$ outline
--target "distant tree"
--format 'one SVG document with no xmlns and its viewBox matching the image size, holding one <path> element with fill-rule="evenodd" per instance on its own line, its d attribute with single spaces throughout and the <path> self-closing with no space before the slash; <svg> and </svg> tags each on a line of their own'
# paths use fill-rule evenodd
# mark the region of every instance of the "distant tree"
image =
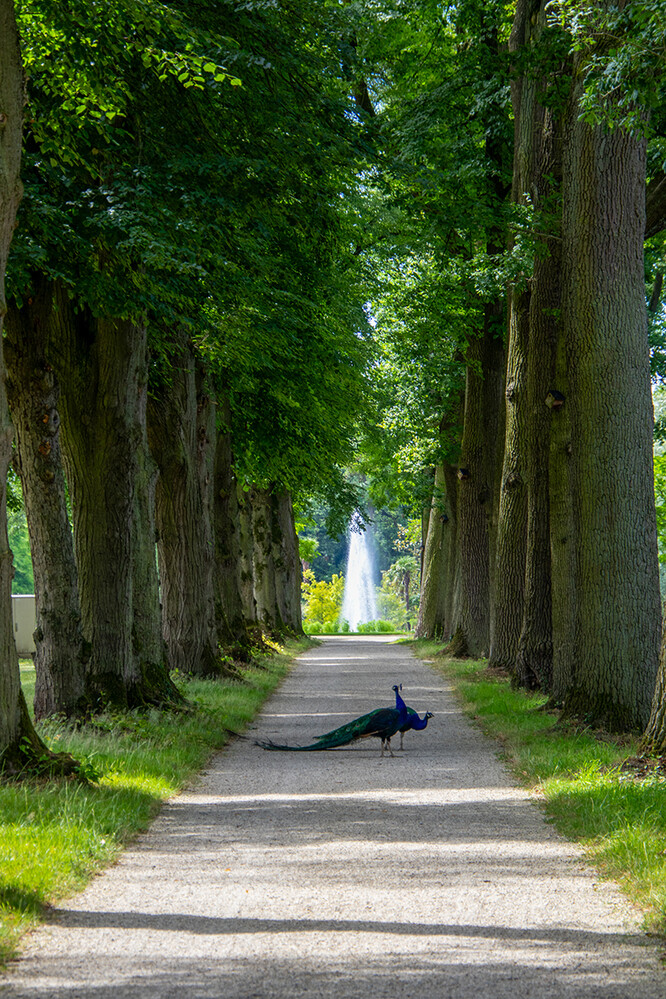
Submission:
<svg viewBox="0 0 666 999">
<path fill-rule="evenodd" d="M 344 577 L 335 573 L 331 582 L 317 581 L 311 570 L 305 570 L 304 575 L 303 589 L 304 605 L 303 619 L 305 630 L 309 633 L 336 631 L 343 626 L 344 622 L 340 622 L 340 616 L 344 591 Z"/>
</svg>

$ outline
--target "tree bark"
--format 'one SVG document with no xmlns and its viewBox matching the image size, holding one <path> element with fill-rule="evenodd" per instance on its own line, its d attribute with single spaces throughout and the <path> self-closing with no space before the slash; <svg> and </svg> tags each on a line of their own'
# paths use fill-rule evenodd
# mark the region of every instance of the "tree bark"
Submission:
<svg viewBox="0 0 666 999">
<path fill-rule="evenodd" d="M 214 506 L 213 510 L 215 549 L 215 594 L 216 624 L 218 640 L 223 651 L 234 659 L 245 662 L 249 661 L 252 643 L 246 625 L 240 588 L 239 565 L 241 556 L 239 531 L 238 489 L 233 470 L 229 407 L 228 401 L 223 397 L 218 401 L 222 425 L 217 432 L 214 477 Z"/>
<path fill-rule="evenodd" d="M 277 596 L 274 539 L 274 519 L 272 490 L 254 486 L 250 493 L 250 499 L 252 518 L 253 560 L 253 589 L 257 612 L 257 620 L 264 634 L 280 638 L 285 630 L 285 624 L 281 615 Z"/>
<path fill-rule="evenodd" d="M 558 417 L 560 411 L 547 408 L 545 401 L 554 385 L 555 351 L 560 300 L 560 262 L 559 241 L 557 235 L 549 243 L 543 257 L 537 255 L 533 272 L 530 317 L 530 347 L 527 366 L 527 406 L 529 417 L 525 453 L 525 468 L 527 488 L 527 521 L 523 620 L 517 651 L 515 673 L 518 684 L 529 689 L 551 690 L 552 684 L 553 659 L 549 487 L 549 455 L 551 420 Z"/>
<path fill-rule="evenodd" d="M 85 306 L 75 311 L 64 287 L 55 284 L 49 356 L 62 386 L 61 406 L 65 465 L 70 492 L 83 633 L 91 648 L 87 682 L 93 705 L 123 708 L 167 704 L 179 699 L 170 681 L 163 657 L 149 662 L 145 633 L 145 618 L 153 617 L 159 609 L 141 610 L 148 593 L 149 561 L 141 566 L 142 548 L 138 543 L 139 528 L 146 527 L 148 498 L 141 494 L 150 484 L 144 473 L 140 476 L 145 438 L 146 329 L 140 322 L 93 316 Z M 153 644 L 149 657 L 160 654 Z M 150 542 L 143 549 L 150 560 Z"/>
<path fill-rule="evenodd" d="M 527 494 L 527 526 L 523 620 L 516 661 L 516 680 L 522 687 L 552 690 L 553 652 L 549 478 L 549 457 L 552 422 L 560 419 L 561 411 L 555 374 L 561 300 L 561 201 L 562 145 L 561 116 L 544 106 L 545 92 L 552 81 L 531 70 L 523 81 L 523 100 L 529 95 L 521 114 L 526 114 L 524 150 L 526 185 L 534 215 L 533 226 L 536 247 L 533 267 L 529 308 L 529 346 L 526 369 L 527 421 L 524 453 Z M 537 0 L 531 4 L 527 44 L 535 53 L 542 46 L 546 24 L 546 0 Z M 566 79 L 571 69 L 567 59 L 559 68 L 559 77 Z"/>
<path fill-rule="evenodd" d="M 526 441 L 528 415 L 527 396 L 527 370 L 530 345 L 530 286 L 525 277 L 510 289 L 508 301 L 509 311 L 506 379 L 505 384 L 505 434 L 495 572 L 497 583 L 492 624 L 490 666 L 514 671 L 523 619 L 527 529 Z M 514 120 L 514 143 L 511 200 L 516 205 L 525 205 L 529 190 L 529 175 L 534 142 L 532 133 L 536 80 L 515 72 L 510 86 Z M 530 42 L 533 16 L 539 0 L 518 0 L 509 42 L 509 52 L 521 53 Z M 514 246 L 511 238 L 509 249 Z"/>
<path fill-rule="evenodd" d="M 459 576 L 459 601 L 453 623 L 452 653 L 476 656 L 487 655 L 490 641 L 491 565 L 494 555 L 496 530 L 493 499 L 496 493 L 495 484 L 498 467 L 499 430 L 503 425 L 501 414 L 501 399 L 504 376 L 504 355 L 497 303 L 489 303 L 485 309 L 483 336 L 472 339 L 468 352 L 463 432 L 456 506 L 457 516 L 457 565 Z"/>
<path fill-rule="evenodd" d="M 171 667 L 190 675 L 213 676 L 221 673 L 217 643 L 214 579 L 214 549 L 211 517 L 213 468 L 215 440 L 214 409 L 191 349 L 186 346 L 173 362 L 169 380 L 155 386 L 148 403 L 148 436 L 151 452 L 160 471 L 156 489 L 156 517 L 159 564 L 163 609 L 163 631 Z"/>
<path fill-rule="evenodd" d="M 650 717 L 643 738 L 641 747 L 642 751 L 655 755 L 666 753 L 666 628 L 664 628 L 662 638 L 657 678 L 652 703 Z M 663 611 L 666 613 L 666 606 Z"/>
<path fill-rule="evenodd" d="M 151 691 L 156 692 L 150 697 L 160 704 L 181 703 L 184 699 L 170 677 L 171 666 L 168 648 L 163 636 L 162 615 L 159 578 L 156 554 L 157 531 L 155 518 L 157 485 L 159 470 L 149 448 L 147 430 L 148 378 L 148 354 L 144 352 L 144 363 L 139 371 L 137 406 L 138 428 L 136 458 L 136 469 L 132 526 L 132 640 L 133 652 L 141 674 Z"/>
<path fill-rule="evenodd" d="M 549 483 L 550 550 L 551 564 L 551 606 L 553 651 L 551 700 L 558 706 L 562 706 L 572 684 L 578 653 L 575 636 L 576 630 L 577 584 L 574 568 L 574 561 L 577 544 L 577 527 L 573 514 L 572 487 L 572 441 L 571 408 L 565 403 L 570 397 L 565 339 L 560 328 L 556 345 L 554 384 L 566 401 L 551 422 L 548 477 Z"/>
<path fill-rule="evenodd" d="M 36 278 L 29 297 L 21 309 L 13 308 L 8 315 L 4 354 L 7 371 L 7 392 L 16 433 L 17 461 L 22 485 L 32 556 L 36 606 L 35 657 L 36 683 L 34 705 L 36 719 L 57 713 L 72 717 L 85 713 L 88 706 L 86 672 L 90 652 L 83 635 L 74 549 L 66 502 L 66 491 L 60 443 L 59 384 L 53 368 L 48 361 L 48 336 L 53 306 L 52 284 L 45 278 Z"/>
<path fill-rule="evenodd" d="M 289 633 L 296 635 L 303 635 L 301 604 L 302 576 L 302 568 L 298 550 L 298 545 L 291 492 L 282 490 L 273 495 L 272 507 L 273 521 L 273 557 L 276 579 L 276 593 L 277 607 L 281 621 Z"/>
<path fill-rule="evenodd" d="M 452 632 L 453 597 L 455 581 L 456 527 L 456 469 L 449 465 L 439 465 L 435 471 L 435 480 L 424 551 L 418 621 L 414 637 L 449 641 Z"/>
<path fill-rule="evenodd" d="M 570 411 L 572 512 L 577 540 L 572 561 L 576 606 L 574 634 L 576 661 L 564 709 L 613 730 L 644 728 L 649 719 L 659 654 L 661 620 L 652 467 L 652 418 L 643 260 L 645 217 L 645 142 L 619 129 L 609 133 L 579 120 L 580 82 L 571 107 L 563 181 L 563 321 L 569 377 L 568 395 L 564 404 Z"/>
<path fill-rule="evenodd" d="M 513 289 L 510 296 L 509 336 L 505 396 L 506 410 L 504 452 L 501 482 L 495 568 L 496 581 L 489 662 L 492 667 L 514 671 L 516 658 L 523 616 L 527 521 L 524 441 L 526 430 L 526 375 L 529 332 L 529 291 Z"/>
<path fill-rule="evenodd" d="M 259 626 L 256 601 L 254 595 L 254 575 L 253 558 L 254 546 L 252 530 L 252 515 L 251 492 L 244 489 L 238 483 L 237 492 L 239 536 L 239 553 L 238 572 L 239 588 L 244 618 L 245 622 L 254 642 L 261 639 L 261 630 Z"/>
</svg>

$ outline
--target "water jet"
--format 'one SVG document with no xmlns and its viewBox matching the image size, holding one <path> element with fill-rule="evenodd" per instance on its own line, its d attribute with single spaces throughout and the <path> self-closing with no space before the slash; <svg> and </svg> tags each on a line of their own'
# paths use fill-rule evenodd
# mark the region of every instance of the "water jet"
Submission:
<svg viewBox="0 0 666 999">
<path fill-rule="evenodd" d="M 350 520 L 349 535 L 349 546 L 341 617 L 341 621 L 347 621 L 351 632 L 357 631 L 359 625 L 377 619 L 377 610 L 375 592 L 373 539 L 369 528 L 363 524 L 360 514 L 357 510 Z"/>
</svg>

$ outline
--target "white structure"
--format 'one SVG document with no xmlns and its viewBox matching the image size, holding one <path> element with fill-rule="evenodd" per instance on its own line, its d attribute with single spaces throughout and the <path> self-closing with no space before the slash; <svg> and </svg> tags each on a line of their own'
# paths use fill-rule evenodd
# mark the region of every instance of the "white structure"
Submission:
<svg viewBox="0 0 666 999">
<path fill-rule="evenodd" d="M 341 618 L 349 623 L 350 631 L 357 631 L 358 625 L 377 619 L 377 611 L 374 580 L 374 564 L 372 539 L 369 528 L 361 530 L 359 513 L 353 515 L 350 525 L 350 537 Z"/>
<path fill-rule="evenodd" d="M 19 656 L 24 657 L 31 655 L 35 650 L 33 635 L 36 628 L 36 620 L 35 597 L 33 593 L 28 595 L 12 595 L 12 605 L 14 628 L 14 635 L 16 647 Z"/>
</svg>

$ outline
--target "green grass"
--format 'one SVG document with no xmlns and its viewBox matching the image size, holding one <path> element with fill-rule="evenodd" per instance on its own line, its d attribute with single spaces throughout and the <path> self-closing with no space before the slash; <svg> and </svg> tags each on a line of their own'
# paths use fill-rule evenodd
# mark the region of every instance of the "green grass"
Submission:
<svg viewBox="0 0 666 999">
<path fill-rule="evenodd" d="M 229 732 L 239 732 L 253 719 L 264 701 L 286 673 L 294 655 L 312 645 L 305 640 L 263 659 L 259 666 L 242 670 L 243 682 L 177 680 L 191 707 L 187 711 L 169 712 L 150 711 L 96 716 L 95 724 L 76 729 L 59 720 L 39 724 L 40 733 L 52 750 L 66 751 L 86 763 L 90 772 L 99 776 L 98 783 L 84 784 L 76 780 L 30 780 L 0 783 L 0 965 L 14 955 L 22 933 L 37 923 L 46 906 L 84 886 L 96 871 L 113 861 L 131 838 L 148 826 L 163 801 L 177 793 L 201 770 L 213 751 L 222 747 L 230 737 Z M 21 662 L 21 678 L 29 705 L 34 691 L 34 670 L 26 660 Z"/>
<path fill-rule="evenodd" d="M 645 928 L 652 932 L 666 935 L 666 776 L 656 760 L 632 764 L 638 751 L 638 739 L 630 736 L 618 737 L 560 722 L 557 712 L 546 709 L 547 697 L 512 689 L 508 678 L 490 674 L 487 663 L 441 657 L 441 644 L 414 641 L 413 650 L 450 679 L 466 713 L 476 721 L 485 733 L 499 740 L 504 756 L 518 778 L 542 798 L 546 813 L 563 835 L 582 844 L 602 875 L 617 881 L 626 893 L 645 913 Z"/>
</svg>

